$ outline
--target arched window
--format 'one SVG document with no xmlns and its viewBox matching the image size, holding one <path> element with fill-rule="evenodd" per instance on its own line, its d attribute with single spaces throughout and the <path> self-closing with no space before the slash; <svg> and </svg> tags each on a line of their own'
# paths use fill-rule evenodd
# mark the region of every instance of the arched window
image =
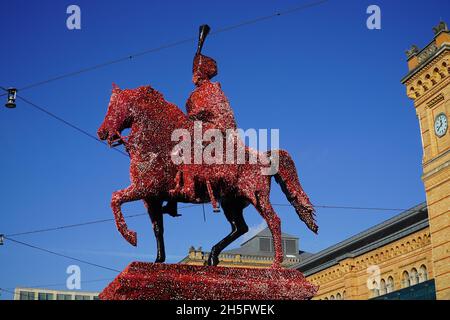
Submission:
<svg viewBox="0 0 450 320">
<path fill-rule="evenodd" d="M 331 295 L 330 300 L 335 300 L 335 299 L 334 295 Z"/>
<path fill-rule="evenodd" d="M 387 282 L 387 284 L 386 289 L 387 293 L 393 292 L 394 290 L 394 280 L 392 276 L 389 276 Z"/>
<path fill-rule="evenodd" d="M 372 297 L 376 297 L 380 295 L 380 292 L 378 283 L 375 281 L 373 281 L 372 286 Z"/>
<path fill-rule="evenodd" d="M 342 297 L 344 301 L 346 298 L 346 292 L 344 289 Z"/>
<path fill-rule="evenodd" d="M 342 297 L 340 293 L 337 293 L 336 298 L 336 300 L 342 300 Z"/>
<path fill-rule="evenodd" d="M 409 273 L 406 271 L 404 271 L 402 277 L 402 287 L 404 288 L 409 287 L 411 283 L 410 284 L 410 280 Z"/>
<path fill-rule="evenodd" d="M 328 297 L 325 297 L 324 300 L 329 300 Z"/>
<path fill-rule="evenodd" d="M 410 276 L 411 280 L 411 285 L 414 285 L 419 283 L 419 275 L 416 268 L 412 268 Z"/>
<path fill-rule="evenodd" d="M 380 283 L 380 287 L 379 292 L 380 295 L 383 295 L 387 293 L 386 283 L 384 279 L 382 279 Z"/>
<path fill-rule="evenodd" d="M 428 278 L 427 269 L 425 265 L 421 265 L 419 269 L 419 282 L 423 282 L 428 280 Z"/>
</svg>

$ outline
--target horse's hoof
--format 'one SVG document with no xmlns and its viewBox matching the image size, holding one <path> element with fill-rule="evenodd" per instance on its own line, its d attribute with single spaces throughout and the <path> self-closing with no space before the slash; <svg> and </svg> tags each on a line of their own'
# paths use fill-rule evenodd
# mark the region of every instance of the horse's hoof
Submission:
<svg viewBox="0 0 450 320">
<path fill-rule="evenodd" d="M 131 245 L 136 246 L 137 246 L 137 233 L 133 231 L 127 231 L 126 235 L 125 233 L 125 238 Z"/>
<path fill-rule="evenodd" d="M 155 261 L 155 263 L 163 263 L 165 260 L 165 258 L 161 257 L 157 257 Z"/>
<path fill-rule="evenodd" d="M 170 213 L 166 212 L 166 214 L 170 215 L 172 217 L 181 217 L 182 215 L 183 214 L 174 213 Z"/>
</svg>

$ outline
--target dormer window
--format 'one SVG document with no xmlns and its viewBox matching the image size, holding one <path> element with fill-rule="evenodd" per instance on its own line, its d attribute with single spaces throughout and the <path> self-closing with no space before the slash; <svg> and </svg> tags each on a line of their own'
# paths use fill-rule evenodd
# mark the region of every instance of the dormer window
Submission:
<svg viewBox="0 0 450 320">
<path fill-rule="evenodd" d="M 259 245 L 260 243 L 260 251 L 265 252 L 271 252 L 271 241 L 273 241 L 269 238 L 260 238 Z"/>
<path fill-rule="evenodd" d="M 296 241 L 292 239 L 287 239 L 283 241 L 283 245 L 285 253 L 290 254 L 294 254 L 298 253 L 297 250 L 296 245 Z"/>
<path fill-rule="evenodd" d="M 293 239 L 282 239 L 282 244 L 283 252 L 286 254 L 296 254 L 298 253 L 297 248 L 296 241 Z M 272 239 L 270 238 L 261 238 L 263 237 L 259 238 L 259 250 L 262 252 L 274 252 L 273 248 Z"/>
</svg>

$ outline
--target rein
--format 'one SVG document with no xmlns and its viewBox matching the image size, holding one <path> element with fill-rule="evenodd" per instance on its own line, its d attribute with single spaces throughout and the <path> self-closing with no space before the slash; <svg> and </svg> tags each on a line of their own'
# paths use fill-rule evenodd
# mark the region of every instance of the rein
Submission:
<svg viewBox="0 0 450 320">
<path fill-rule="evenodd" d="M 119 137 L 116 139 L 111 141 L 110 146 L 112 147 L 116 147 L 123 144 L 128 151 L 128 142 L 129 136 L 123 136 L 117 131 L 116 130 L 116 135 Z"/>
</svg>

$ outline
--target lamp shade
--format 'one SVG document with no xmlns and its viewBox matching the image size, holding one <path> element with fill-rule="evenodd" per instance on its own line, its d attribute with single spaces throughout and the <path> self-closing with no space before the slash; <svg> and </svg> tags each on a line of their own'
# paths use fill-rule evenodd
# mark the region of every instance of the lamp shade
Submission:
<svg viewBox="0 0 450 320">
<path fill-rule="evenodd" d="M 17 89 L 13 88 L 8 88 L 7 97 L 7 101 L 5 105 L 8 108 L 15 108 L 16 106 L 16 99 Z"/>
</svg>

